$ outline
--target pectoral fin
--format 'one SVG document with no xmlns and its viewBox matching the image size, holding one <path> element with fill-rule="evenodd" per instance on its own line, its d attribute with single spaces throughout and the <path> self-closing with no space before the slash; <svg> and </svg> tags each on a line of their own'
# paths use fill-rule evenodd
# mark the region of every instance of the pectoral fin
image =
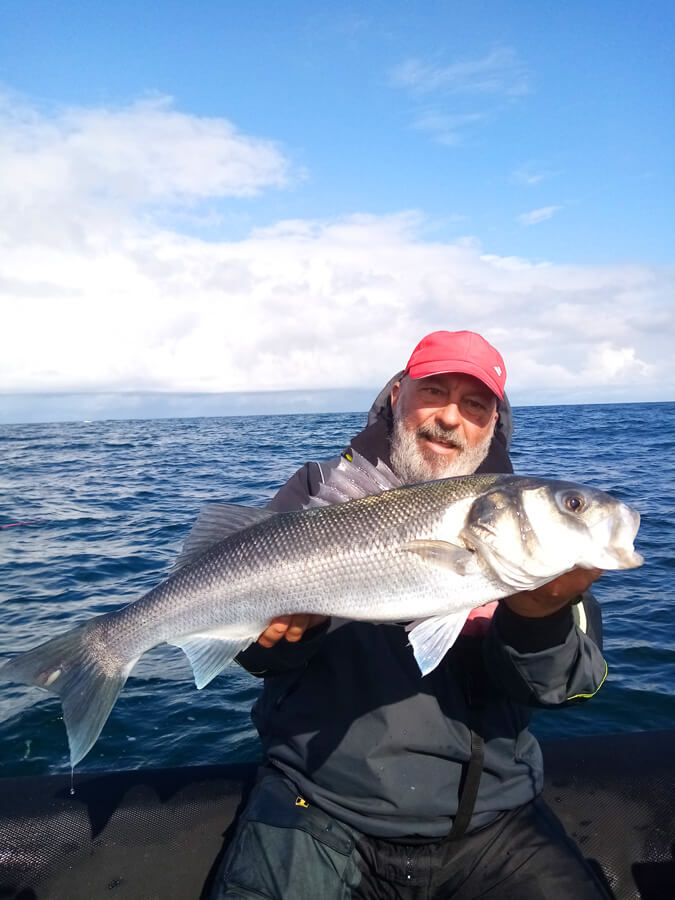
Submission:
<svg viewBox="0 0 675 900">
<path fill-rule="evenodd" d="M 403 550 L 417 554 L 427 562 L 447 568 L 460 575 L 475 574 L 478 566 L 476 555 L 473 551 L 450 543 L 438 540 L 415 540 L 402 545 Z"/>
<path fill-rule="evenodd" d="M 410 642 L 413 648 L 414 654 L 422 675 L 426 675 L 436 667 L 454 643 L 465 623 L 468 615 L 468 609 L 454 613 L 417 620 L 408 625 L 406 629 L 409 633 Z"/>
</svg>

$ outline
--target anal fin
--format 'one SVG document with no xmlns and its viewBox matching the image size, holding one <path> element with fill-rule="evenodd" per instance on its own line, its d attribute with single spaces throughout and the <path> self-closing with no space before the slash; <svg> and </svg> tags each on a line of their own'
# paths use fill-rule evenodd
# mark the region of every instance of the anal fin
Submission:
<svg viewBox="0 0 675 900">
<path fill-rule="evenodd" d="M 254 634 L 243 637 L 239 636 L 230 638 L 207 633 L 187 635 L 168 642 L 174 645 L 180 647 L 188 658 L 192 668 L 196 687 L 200 689 L 206 686 L 222 671 L 230 664 L 236 655 L 250 645 L 264 629 L 262 625 Z"/>
</svg>

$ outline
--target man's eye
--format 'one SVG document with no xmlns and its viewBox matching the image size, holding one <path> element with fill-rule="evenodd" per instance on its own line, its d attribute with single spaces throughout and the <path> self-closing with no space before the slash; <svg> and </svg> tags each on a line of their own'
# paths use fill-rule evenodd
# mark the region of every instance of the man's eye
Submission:
<svg viewBox="0 0 675 900">
<path fill-rule="evenodd" d="M 465 401 L 468 406 L 472 409 L 479 410 L 483 410 L 487 407 L 480 401 L 475 399 L 467 398 Z"/>
</svg>

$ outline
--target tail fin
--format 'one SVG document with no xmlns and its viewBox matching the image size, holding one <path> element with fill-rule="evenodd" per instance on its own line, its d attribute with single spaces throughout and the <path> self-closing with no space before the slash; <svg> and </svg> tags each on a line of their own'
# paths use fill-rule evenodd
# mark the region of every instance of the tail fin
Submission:
<svg viewBox="0 0 675 900">
<path fill-rule="evenodd" d="M 136 660 L 117 661 L 108 654 L 103 659 L 95 648 L 101 644 L 92 640 L 92 623 L 86 623 L 10 660 L 0 668 L 0 678 L 16 682 L 36 685 L 60 696 L 69 743 L 71 766 L 75 766 L 88 752 L 96 741 Z"/>
</svg>

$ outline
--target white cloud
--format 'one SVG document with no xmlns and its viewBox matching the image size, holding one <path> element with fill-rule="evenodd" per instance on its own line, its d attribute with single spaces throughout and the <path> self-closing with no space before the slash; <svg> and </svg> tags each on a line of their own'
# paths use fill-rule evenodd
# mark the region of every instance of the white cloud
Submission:
<svg viewBox="0 0 675 900">
<path fill-rule="evenodd" d="M 393 86 L 407 89 L 418 94 L 438 92 L 460 94 L 493 94 L 511 97 L 520 96 L 529 90 L 527 75 L 523 64 L 515 50 L 507 47 L 499 47 L 477 59 L 457 61 L 449 64 L 429 63 L 416 58 L 410 58 L 392 69 L 390 73 L 390 80 Z"/>
<path fill-rule="evenodd" d="M 171 157 L 161 158 L 156 179 L 146 189 L 147 162 L 141 150 L 129 149 L 125 171 L 96 156 L 99 117 L 79 116 L 77 167 L 61 119 L 35 115 L 28 131 L 23 115 L 12 133 L 3 132 L 3 152 L 29 134 L 26 152 L 68 175 L 55 185 L 29 170 L 14 169 L 26 181 L 29 215 L 20 215 L 21 184 L 3 184 L 0 202 L 14 204 L 15 213 L 0 222 L 0 385 L 3 392 L 58 391 L 233 391 L 378 386 L 403 364 L 415 342 L 429 330 L 468 328 L 482 332 L 501 349 L 508 363 L 510 391 L 516 402 L 525 402 L 535 389 L 557 400 L 620 398 L 670 399 L 674 390 L 672 271 L 646 266 L 561 266 L 484 254 L 475 240 L 448 243 L 425 241 L 425 217 L 413 211 L 389 216 L 356 215 L 332 221 L 288 221 L 253 231 L 241 241 L 207 242 L 154 223 L 151 212 L 153 199 L 162 195 L 173 203 L 239 189 L 228 177 L 230 152 L 252 191 L 280 185 L 288 176 L 289 164 L 270 143 L 251 141 L 229 126 L 220 144 L 221 127 L 181 115 L 199 173 L 191 174 L 181 158 L 173 175 Z M 132 146 L 139 118 L 128 111 L 114 122 L 119 147 Z M 121 205 L 109 188 L 114 184 L 136 184 Z M 150 147 L 159 131 L 176 126 L 173 111 L 164 125 L 157 110 Z"/>
<path fill-rule="evenodd" d="M 551 218 L 564 207 L 557 205 L 552 205 L 529 211 L 518 216 L 516 221 L 525 226 L 529 226 L 538 224 Z"/>
<path fill-rule="evenodd" d="M 615 347 L 607 342 L 601 342 L 595 349 L 594 359 L 592 360 L 589 368 L 597 373 L 597 380 L 602 383 L 610 383 L 619 378 L 624 380 L 648 376 L 653 370 L 653 366 L 636 357 L 636 350 L 633 346 L 621 347 Z"/>
<path fill-rule="evenodd" d="M 431 134 L 437 142 L 447 146 L 454 146 L 462 142 L 468 129 L 485 121 L 486 117 L 483 113 L 471 113 L 451 115 L 435 110 L 425 110 L 419 114 L 414 123 L 414 128 Z"/>
<path fill-rule="evenodd" d="M 0 193 L 4 208 L 28 220 L 32 210 L 67 218 L 70 211 L 80 216 L 83 206 L 92 207 L 100 214 L 157 205 L 192 204 L 212 197 L 248 197 L 269 187 L 284 187 L 290 180 L 289 163 L 274 142 L 241 134 L 228 120 L 193 116 L 174 110 L 171 99 L 163 96 L 148 97 L 122 108 L 65 108 L 51 115 L 43 114 L 5 94 L 0 96 Z"/>
<path fill-rule="evenodd" d="M 511 178 L 514 183 L 528 187 L 534 187 L 550 179 L 559 174 L 559 173 L 541 167 L 531 163 L 521 166 L 512 172 Z"/>
<path fill-rule="evenodd" d="M 514 49 L 507 47 L 497 47 L 482 57 L 445 64 L 410 58 L 389 71 L 389 81 L 392 87 L 402 89 L 411 95 L 415 109 L 413 113 L 413 128 L 429 133 L 435 141 L 446 146 L 454 146 L 462 142 L 477 124 L 483 124 L 494 118 L 500 109 L 529 92 L 529 84 L 525 66 Z"/>
</svg>

